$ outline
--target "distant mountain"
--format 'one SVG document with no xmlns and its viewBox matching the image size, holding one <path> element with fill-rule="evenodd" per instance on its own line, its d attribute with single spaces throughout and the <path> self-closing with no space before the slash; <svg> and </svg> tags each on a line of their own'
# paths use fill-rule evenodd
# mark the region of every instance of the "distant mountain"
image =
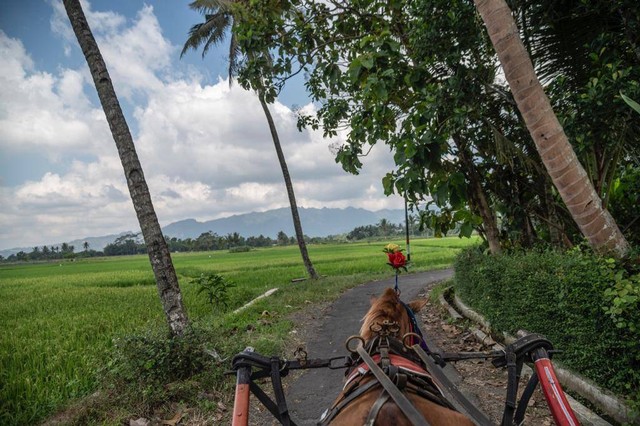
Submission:
<svg viewBox="0 0 640 426">
<path fill-rule="evenodd" d="M 219 235 L 225 235 L 229 233 L 236 232 L 245 237 L 262 235 L 268 237 L 276 238 L 278 232 L 282 231 L 292 237 L 295 233 L 289 207 L 263 212 L 255 212 L 202 222 L 191 219 L 175 222 L 164 227 L 163 231 L 165 235 L 182 239 L 189 238 L 197 238 L 200 234 L 210 231 Z M 348 232 L 356 227 L 378 223 L 383 217 L 393 223 L 399 223 L 404 221 L 404 210 L 382 210 L 374 212 L 365 209 L 348 207 L 344 209 L 330 208 L 299 208 L 304 234 L 311 237 L 322 237 Z"/>
<path fill-rule="evenodd" d="M 276 238 L 278 232 L 283 231 L 289 236 L 295 236 L 289 207 L 263 212 L 255 212 L 202 222 L 191 219 L 174 222 L 162 228 L 165 235 L 182 239 L 189 238 L 196 238 L 203 233 L 210 231 L 219 235 L 225 235 L 235 232 L 245 237 L 262 235 L 266 237 Z M 304 234 L 311 237 L 322 237 L 346 233 L 359 226 L 376 224 L 383 218 L 393 223 L 400 223 L 404 221 L 404 210 L 380 210 L 374 212 L 360 208 L 349 207 L 344 209 L 332 208 L 299 208 Z M 66 242 L 75 247 L 75 252 L 83 251 L 83 243 L 87 240 L 91 249 L 99 251 L 119 237 L 130 232 L 97 237 L 89 237 Z M 33 246 L 0 250 L 0 255 L 7 257 L 20 251 L 32 252 Z M 63 243 L 53 243 L 46 246 L 59 246 Z"/>
</svg>

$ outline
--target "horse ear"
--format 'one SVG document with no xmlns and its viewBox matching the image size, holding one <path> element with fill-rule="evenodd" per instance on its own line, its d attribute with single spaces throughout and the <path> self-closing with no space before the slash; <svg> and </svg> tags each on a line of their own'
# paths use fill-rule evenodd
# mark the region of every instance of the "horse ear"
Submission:
<svg viewBox="0 0 640 426">
<path fill-rule="evenodd" d="M 408 303 L 408 305 L 413 312 L 416 313 L 423 309 L 429 301 L 429 297 L 424 297 L 426 298 L 417 299 L 412 301 Z"/>
</svg>

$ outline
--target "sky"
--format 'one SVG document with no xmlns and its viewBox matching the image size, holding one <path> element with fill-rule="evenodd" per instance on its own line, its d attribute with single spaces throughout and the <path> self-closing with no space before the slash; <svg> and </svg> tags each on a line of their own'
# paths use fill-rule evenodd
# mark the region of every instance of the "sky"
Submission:
<svg viewBox="0 0 640 426">
<path fill-rule="evenodd" d="M 200 221 L 289 206 L 283 178 L 263 112 L 255 94 L 235 85 L 228 86 L 226 47 L 212 48 L 203 60 L 200 52 L 189 52 L 180 60 L 180 52 L 190 27 L 203 18 L 188 8 L 188 1 L 93 0 L 81 2 L 106 63 L 133 137 L 161 226 L 190 217 Z M 0 5 L 0 249 L 39 246 L 139 229 L 117 152 L 87 66 L 72 31 L 61 0 L 1 0 Z M 295 189 L 298 207 L 359 207 L 371 210 L 404 208 L 400 196 L 385 197 L 380 179 L 393 168 L 393 158 L 384 144 L 377 144 L 365 160 L 360 175 L 347 174 L 335 161 L 329 146 L 345 138 L 323 139 L 321 131 L 297 131 L 293 108 L 314 112 L 300 77 L 290 83 L 271 107 Z"/>
</svg>

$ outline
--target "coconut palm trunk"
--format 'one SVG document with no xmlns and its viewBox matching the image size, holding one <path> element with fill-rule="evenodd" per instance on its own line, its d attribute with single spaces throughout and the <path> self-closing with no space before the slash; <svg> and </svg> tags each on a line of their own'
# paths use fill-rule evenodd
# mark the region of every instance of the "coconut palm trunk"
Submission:
<svg viewBox="0 0 640 426">
<path fill-rule="evenodd" d="M 600 253 L 612 253 L 620 258 L 629 251 L 629 244 L 608 211 L 603 207 L 601 199 L 595 190 L 585 170 L 578 160 L 564 132 L 536 75 L 529 55 L 522 42 L 510 9 L 504 0 L 474 0 L 478 12 L 482 18 L 499 59 L 517 105 L 545 166 L 553 182 L 576 223 L 593 248 Z"/>
<path fill-rule="evenodd" d="M 189 323 L 182 301 L 179 285 L 168 247 L 162 233 L 152 202 L 148 187 L 135 148 L 129 129 L 112 84 L 106 65 L 78 0 L 64 0 L 64 5 L 77 39 L 87 62 L 122 163 L 130 194 L 147 248 L 149 257 L 156 281 L 159 294 L 169 327 L 174 335 L 181 335 Z"/>
<path fill-rule="evenodd" d="M 194 0 L 189 6 L 194 10 L 202 13 L 205 17 L 205 21 L 193 26 L 189 32 L 189 36 L 181 52 L 181 56 L 191 49 L 197 50 L 201 46 L 203 47 L 202 54 L 203 58 L 211 46 L 222 43 L 226 34 L 230 29 L 229 56 L 229 79 L 230 85 L 233 80 L 234 73 L 237 71 L 238 57 L 241 53 L 233 31 L 235 20 L 233 5 L 239 0 Z M 275 125 L 262 92 L 258 91 L 258 96 L 268 123 L 285 183 L 290 205 L 295 232 L 297 241 L 305 267 L 310 278 L 315 279 L 319 277 L 314 268 L 308 254 L 291 179 Z M 249 56 L 256 52 L 243 52 Z"/>
<path fill-rule="evenodd" d="M 282 172 L 286 187 L 297 241 L 304 264 L 311 279 L 316 279 L 319 277 L 313 266 L 308 254 L 298 210 L 292 183 L 287 164 L 284 156 L 275 124 L 267 104 L 262 95 L 259 95 L 260 102 L 267 120 L 274 144 L 275 148 Z"/>
</svg>

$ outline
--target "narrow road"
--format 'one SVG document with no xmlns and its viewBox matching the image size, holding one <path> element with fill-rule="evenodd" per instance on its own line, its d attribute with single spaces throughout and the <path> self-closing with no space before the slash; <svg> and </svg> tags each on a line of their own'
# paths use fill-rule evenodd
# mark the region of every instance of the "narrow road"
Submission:
<svg viewBox="0 0 640 426">
<path fill-rule="evenodd" d="M 349 290 L 326 309 L 324 317 L 320 319 L 314 328 L 308 331 L 309 338 L 306 342 L 306 349 L 310 358 L 330 358 L 347 354 L 344 344 L 348 337 L 358 333 L 362 318 L 369 309 L 371 296 L 380 294 L 385 288 L 394 286 L 394 278 L 367 283 Z M 315 425 L 324 410 L 330 406 L 339 393 L 343 384 L 344 370 L 315 369 L 306 371 L 297 378 L 286 378 L 290 380 L 287 390 L 287 401 L 293 420 L 299 425 Z M 413 300 L 437 282 L 452 277 L 452 269 L 408 274 L 403 274 L 400 278 L 401 299 L 406 302 Z M 452 367 L 448 372 L 454 384 L 458 379 Z"/>
</svg>

